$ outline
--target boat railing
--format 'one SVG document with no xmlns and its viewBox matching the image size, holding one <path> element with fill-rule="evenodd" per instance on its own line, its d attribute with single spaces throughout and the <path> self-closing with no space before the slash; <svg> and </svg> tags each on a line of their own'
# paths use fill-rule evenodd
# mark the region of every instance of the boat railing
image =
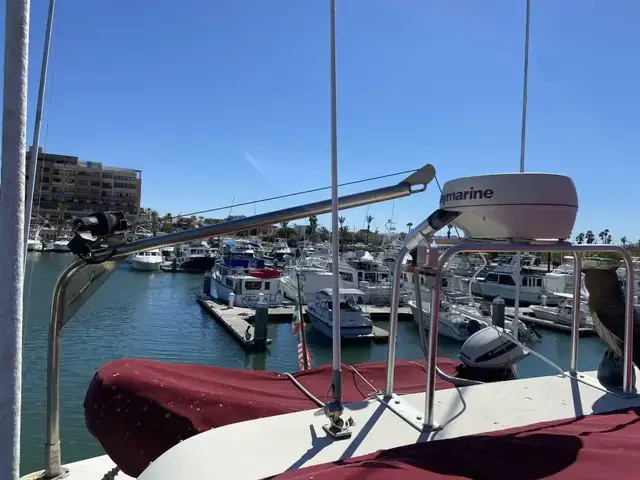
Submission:
<svg viewBox="0 0 640 480">
<path fill-rule="evenodd" d="M 124 259 L 133 254 L 152 249 L 183 244 L 212 237 L 218 237 L 245 230 L 328 213 L 332 211 L 332 200 L 324 200 L 220 223 L 139 240 L 129 243 L 121 243 L 99 251 L 98 259 L 92 258 L 91 262 L 77 260 L 63 270 L 54 287 L 51 310 L 48 339 L 46 399 L 47 403 L 46 415 L 45 462 L 44 478 L 51 479 L 63 476 L 60 439 L 60 341 L 61 331 L 77 311 L 99 288 Z M 435 175 L 435 170 L 432 165 L 428 164 L 396 184 L 338 198 L 339 209 L 353 208 L 401 198 L 425 191 Z M 99 257 L 106 252 L 107 257 Z"/>
<path fill-rule="evenodd" d="M 272 304 L 282 300 L 282 295 L 280 294 L 266 293 L 262 292 L 257 294 L 242 294 L 242 298 L 241 302 L 245 304 L 244 307 L 250 304 L 254 304 L 259 301 L 261 294 L 263 299 L 270 304 Z M 242 304 L 237 306 L 243 306 Z"/>
<path fill-rule="evenodd" d="M 572 313 L 569 377 L 576 380 L 612 394 L 620 396 L 628 396 L 632 394 L 633 382 L 633 347 L 634 307 L 633 295 L 634 275 L 631 256 L 628 251 L 621 247 L 613 245 L 576 245 L 566 242 L 541 242 L 527 243 L 462 243 L 451 246 L 440 255 L 435 273 L 434 284 L 431 301 L 427 346 L 425 405 L 424 412 L 407 412 L 407 406 L 395 406 L 394 402 L 400 404 L 398 400 L 388 403 L 389 408 L 396 410 L 399 415 L 417 426 L 416 417 L 423 432 L 439 428 L 434 421 L 434 408 L 436 369 L 436 361 L 438 353 L 438 319 L 444 267 L 449 258 L 458 253 L 501 252 L 505 251 L 521 253 L 571 253 L 574 258 L 574 298 L 580 298 L 582 283 L 582 254 L 591 252 L 619 254 L 627 267 L 626 275 L 625 296 L 626 297 L 623 357 L 623 384 L 622 393 L 609 390 L 587 375 L 578 372 L 578 352 L 581 309 L 575 308 Z M 417 234 L 407 236 L 405 248 L 399 252 L 396 263 L 392 296 L 386 383 L 384 397 L 388 399 L 394 398 L 394 377 L 395 355 L 398 324 L 399 277 L 401 269 L 398 261 L 409 251 L 417 247 L 420 236 L 420 227 L 428 228 L 428 224 L 422 225 L 416 228 Z"/>
</svg>

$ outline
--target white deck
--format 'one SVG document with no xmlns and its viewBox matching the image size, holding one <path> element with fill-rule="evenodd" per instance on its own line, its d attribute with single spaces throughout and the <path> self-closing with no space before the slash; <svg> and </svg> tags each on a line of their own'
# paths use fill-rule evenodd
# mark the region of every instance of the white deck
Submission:
<svg viewBox="0 0 640 480">
<path fill-rule="evenodd" d="M 444 428 L 436 433 L 422 434 L 377 400 L 347 404 L 346 413 L 356 421 L 351 439 L 339 441 L 328 440 L 322 428 L 327 419 L 316 410 L 311 410 L 239 423 L 204 432 L 181 443 L 155 461 L 138 479 L 143 480 L 173 480 L 177 478 L 238 479 L 259 479 L 290 470 L 372 453 L 376 451 L 428 440 L 437 440 L 494 431 L 595 413 L 602 413 L 633 406 L 640 406 L 640 396 L 623 399 L 567 377 L 552 376 L 437 391 L 435 399 L 435 419 Z M 70 465 L 70 480 L 128 479 L 124 474 L 113 477 L 103 477 L 114 465 L 104 456 Z M 422 414 L 424 407 L 424 392 L 400 397 Z M 595 378 L 596 372 L 588 373 Z"/>
</svg>

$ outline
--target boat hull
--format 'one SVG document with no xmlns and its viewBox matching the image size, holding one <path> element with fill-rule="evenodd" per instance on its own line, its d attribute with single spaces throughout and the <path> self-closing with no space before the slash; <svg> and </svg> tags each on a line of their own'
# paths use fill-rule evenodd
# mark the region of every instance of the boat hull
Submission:
<svg viewBox="0 0 640 480">
<path fill-rule="evenodd" d="M 189 273 L 204 273 L 211 270 L 215 264 L 215 257 L 193 257 L 181 263 L 181 267 L 184 272 Z"/>
<path fill-rule="evenodd" d="M 135 258 L 131 258 L 130 262 L 132 269 L 140 271 L 156 271 L 160 270 L 160 265 L 161 267 L 162 262 L 148 262 L 139 260 Z"/>
<path fill-rule="evenodd" d="M 341 339 L 356 339 L 366 337 L 370 337 L 373 333 L 373 329 L 372 325 L 361 325 L 356 326 L 346 325 L 341 325 L 340 332 Z M 316 314 L 313 310 L 307 309 L 306 312 L 312 326 L 315 330 L 329 338 L 333 338 L 333 330 L 332 325 L 327 322 Z"/>
<path fill-rule="evenodd" d="M 472 333 L 465 329 L 460 329 L 440 317 L 438 323 L 438 333 L 440 336 L 448 338 L 455 341 L 462 342 L 466 341 Z M 425 330 L 428 331 L 430 326 L 431 317 L 430 313 L 423 308 L 422 312 Z M 418 315 L 417 307 L 413 302 L 408 302 L 413 315 L 414 322 L 418 325 L 418 320 L 417 313 Z"/>
<path fill-rule="evenodd" d="M 259 299 L 259 294 L 262 293 L 264 299 L 267 303 L 269 307 L 274 307 L 282 305 L 284 298 L 283 293 L 260 292 L 259 290 L 257 293 L 250 295 L 234 293 L 234 306 L 239 307 L 256 308 L 256 305 Z M 216 272 L 213 277 L 213 281 L 216 291 L 216 295 L 219 300 L 225 303 L 229 302 L 229 296 L 233 290 L 229 287 L 221 282 L 219 274 Z"/>
</svg>

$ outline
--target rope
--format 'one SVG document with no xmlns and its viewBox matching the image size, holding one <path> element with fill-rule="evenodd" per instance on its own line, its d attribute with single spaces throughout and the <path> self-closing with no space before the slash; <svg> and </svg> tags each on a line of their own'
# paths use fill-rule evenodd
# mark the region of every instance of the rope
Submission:
<svg viewBox="0 0 640 480">
<path fill-rule="evenodd" d="M 320 400 L 315 396 L 298 381 L 292 374 L 286 372 L 281 374 L 291 381 L 305 396 L 319 407 L 321 408 L 325 408 L 325 403 Z M 370 387 L 372 391 L 366 398 L 370 398 L 373 396 L 382 392 L 382 390 L 378 389 L 372 384 L 354 367 L 350 365 L 346 365 L 347 369 L 348 368 L 357 375 Z"/>
</svg>

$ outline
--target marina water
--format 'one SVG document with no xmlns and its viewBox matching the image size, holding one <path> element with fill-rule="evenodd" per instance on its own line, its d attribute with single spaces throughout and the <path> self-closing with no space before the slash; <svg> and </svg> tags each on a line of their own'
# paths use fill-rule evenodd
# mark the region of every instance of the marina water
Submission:
<svg viewBox="0 0 640 480">
<path fill-rule="evenodd" d="M 101 454 L 102 449 L 85 428 L 83 403 L 86 390 L 94 374 L 102 364 L 110 360 L 126 357 L 148 358 L 172 362 L 194 363 L 213 366 L 292 372 L 297 370 L 297 338 L 292 335 L 291 325 L 285 323 L 269 325 L 269 336 L 273 341 L 266 352 L 247 355 L 222 326 L 218 325 L 195 301 L 202 288 L 202 275 L 133 271 L 126 261 L 63 329 L 61 344 L 61 434 L 63 459 L 66 463 Z M 30 252 L 25 288 L 25 313 L 23 366 L 22 473 L 43 468 L 45 430 L 47 342 L 51 297 L 56 278 L 65 266 L 75 259 L 71 254 Z M 543 337 L 528 344 L 567 371 L 570 361 L 570 336 L 565 334 L 540 330 Z M 417 327 L 411 320 L 399 324 L 398 358 L 418 360 L 423 358 Z M 366 343 L 344 346 L 342 362 L 386 361 L 387 345 Z M 596 369 L 604 347 L 598 337 L 580 339 L 579 369 Z M 331 341 L 308 329 L 308 342 L 314 366 L 331 363 Z M 554 370 L 531 355 L 518 364 L 518 375 L 527 377 L 554 374 Z M 456 358 L 461 345 L 441 338 L 438 355 Z"/>
</svg>

